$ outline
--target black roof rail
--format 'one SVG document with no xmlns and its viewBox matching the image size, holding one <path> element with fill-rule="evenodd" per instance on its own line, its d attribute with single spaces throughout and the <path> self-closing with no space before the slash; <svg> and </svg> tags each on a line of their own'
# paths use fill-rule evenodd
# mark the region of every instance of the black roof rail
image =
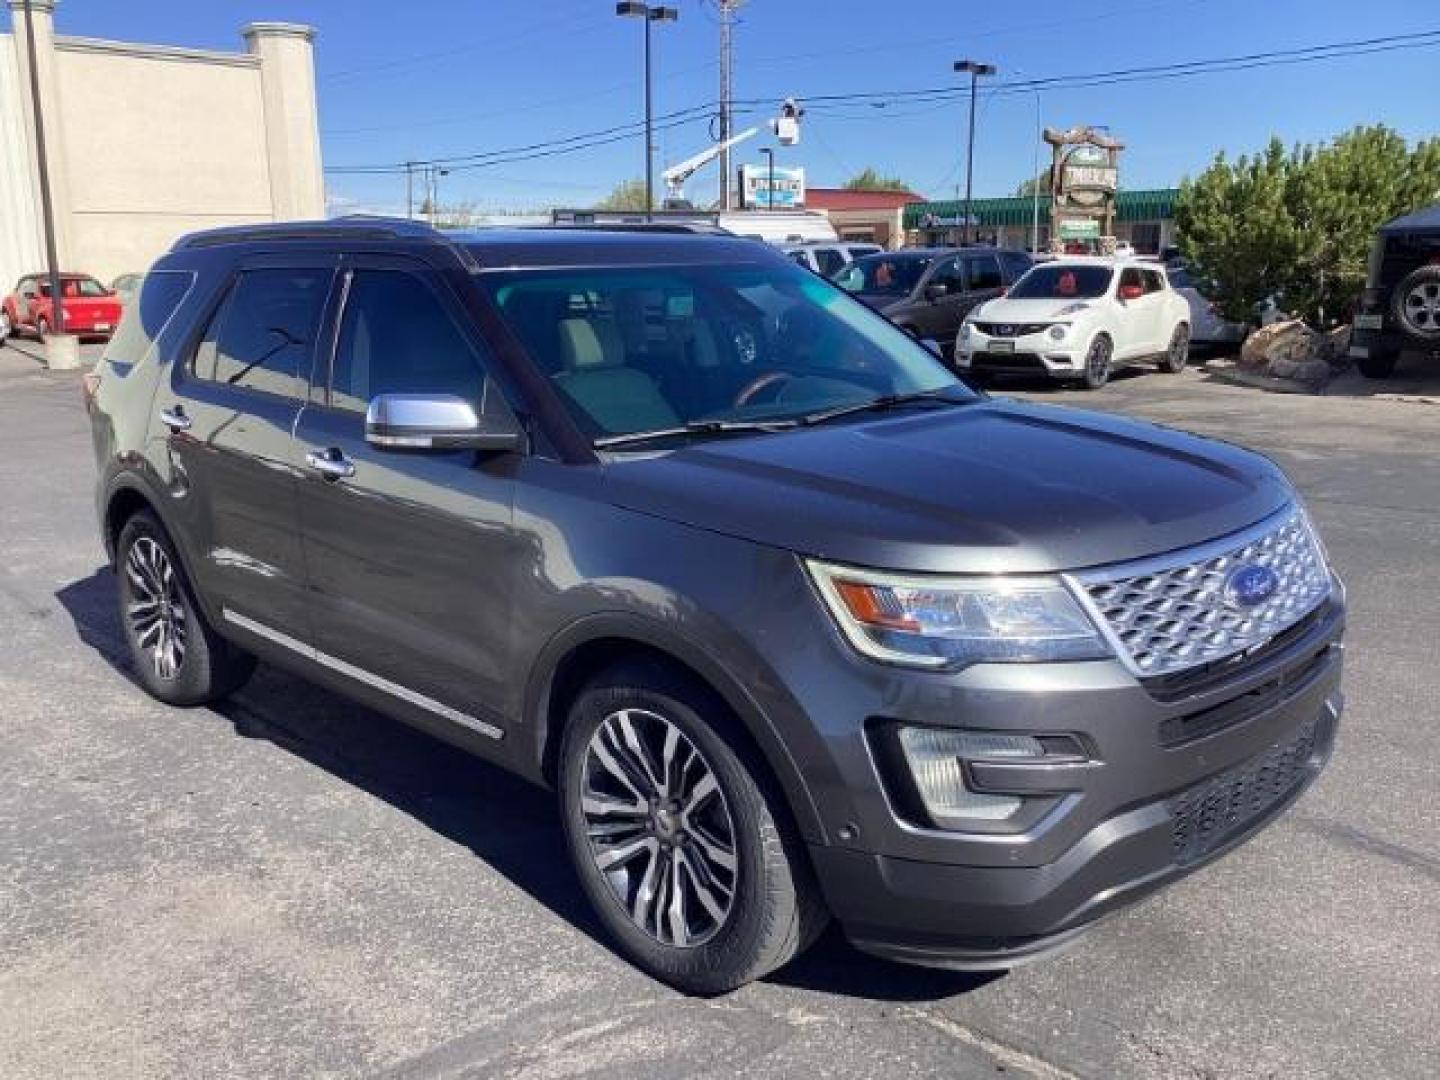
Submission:
<svg viewBox="0 0 1440 1080">
<path fill-rule="evenodd" d="M 526 229 L 622 232 L 647 232 L 667 234 L 693 234 L 731 237 L 737 235 L 715 223 L 700 221 L 664 221 L 642 222 L 594 221 L 558 221 L 550 223 L 521 226 Z"/>
<path fill-rule="evenodd" d="M 171 248 L 176 251 L 256 241 L 275 240 L 336 240 L 419 239 L 437 241 L 443 239 L 443 235 L 424 222 L 370 215 L 349 215 L 325 220 L 268 223 L 224 227 L 191 233 L 180 237 Z"/>
</svg>

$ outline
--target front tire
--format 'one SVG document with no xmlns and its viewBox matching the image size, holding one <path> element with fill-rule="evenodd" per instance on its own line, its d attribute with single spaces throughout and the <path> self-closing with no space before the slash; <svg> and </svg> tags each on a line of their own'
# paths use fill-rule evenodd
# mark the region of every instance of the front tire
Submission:
<svg viewBox="0 0 1440 1080">
<path fill-rule="evenodd" d="M 1086 356 L 1084 373 L 1082 377 L 1082 385 L 1089 390 L 1099 390 L 1109 381 L 1113 357 L 1113 344 L 1107 335 L 1099 334 L 1092 342 Z"/>
<path fill-rule="evenodd" d="M 122 528 L 116 547 L 116 567 L 120 618 L 136 676 L 150 694 L 169 705 L 192 706 L 219 700 L 240 687 L 254 671 L 255 658 L 214 633 L 205 620 L 177 553 L 159 520 L 150 511 L 139 511 Z"/>
<path fill-rule="evenodd" d="M 1162 372 L 1173 374 L 1181 374 L 1187 365 L 1191 341 L 1189 326 L 1180 322 L 1173 331 L 1169 345 L 1160 365 Z"/>
<path fill-rule="evenodd" d="M 37 319 L 36 328 L 36 334 L 38 339 L 43 341 L 48 337 L 50 332 L 48 320 L 42 316 Z"/>
<path fill-rule="evenodd" d="M 782 966 L 809 945 L 827 920 L 803 852 L 754 754 L 731 735 L 729 714 L 706 688 L 654 664 L 627 664 L 607 671 L 581 690 L 571 708 L 561 748 L 559 797 L 570 853 L 591 904 L 625 956 L 655 978 L 686 992 L 709 995 L 730 991 Z"/>
</svg>

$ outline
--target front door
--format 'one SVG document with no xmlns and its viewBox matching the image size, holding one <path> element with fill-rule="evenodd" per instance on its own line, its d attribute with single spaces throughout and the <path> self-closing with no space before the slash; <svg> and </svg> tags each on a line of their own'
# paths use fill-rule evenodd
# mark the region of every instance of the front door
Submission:
<svg viewBox="0 0 1440 1080">
<path fill-rule="evenodd" d="M 442 280 L 418 260 L 379 256 L 351 261 L 344 270 L 343 297 L 331 364 L 322 366 L 312 400 L 297 423 L 297 448 L 303 460 L 341 463 L 354 471 L 336 476 L 334 468 L 302 467 L 299 499 L 317 648 L 321 662 L 422 713 L 498 738 L 507 684 L 513 678 L 509 635 L 513 574 L 521 561 L 511 519 L 518 454 L 488 456 L 472 451 L 380 449 L 365 441 L 366 406 L 379 393 L 456 394 L 477 403 L 487 388 L 485 351 Z"/>
<path fill-rule="evenodd" d="M 303 638 L 308 632 L 304 565 L 298 531 L 293 428 L 303 407 L 315 343 L 335 275 L 333 257 L 307 256 L 301 259 L 278 257 L 244 264 L 214 308 L 205 332 L 157 391 L 154 435 L 167 441 L 171 473 L 168 512 L 183 519 L 176 534 L 189 542 L 188 559 L 213 617 L 255 633 Z"/>
<path fill-rule="evenodd" d="M 953 343 L 966 312 L 966 286 L 963 268 L 959 255 L 940 259 L 919 287 L 916 296 L 916 308 L 911 320 L 919 337 L 935 339 L 948 349 Z"/>
</svg>

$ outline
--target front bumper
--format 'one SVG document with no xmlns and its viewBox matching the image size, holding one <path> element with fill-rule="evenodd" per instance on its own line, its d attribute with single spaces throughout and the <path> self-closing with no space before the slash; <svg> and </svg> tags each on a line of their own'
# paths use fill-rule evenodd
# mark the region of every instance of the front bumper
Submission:
<svg viewBox="0 0 1440 1080">
<path fill-rule="evenodd" d="M 966 726 L 1071 732 L 1095 748 L 1096 766 L 1079 790 L 1058 797 L 1020 832 L 1001 834 L 948 833 L 905 821 L 888 800 L 888 823 L 862 811 L 854 831 L 864 843 L 811 845 L 812 861 L 832 912 L 856 947 L 896 960 L 975 970 L 1011 967 L 1067 947 L 1103 917 L 1200 868 L 1234 848 L 1279 816 L 1316 778 L 1331 755 L 1340 716 L 1343 605 L 1332 599 L 1285 643 L 1266 651 L 1231 679 L 1213 678 L 1194 691 L 1158 699 L 1132 679 L 1129 693 L 1092 663 L 1090 684 L 1079 678 L 1068 693 L 1051 674 L 1053 690 L 1015 692 L 1034 672 L 1015 665 L 987 693 L 967 696 L 976 707 Z M 1086 665 L 1032 665 L 1078 675 Z"/>
<path fill-rule="evenodd" d="M 1047 376 L 1058 379 L 1071 379 L 1083 376 L 1085 351 L 1073 334 L 1059 341 L 1050 338 L 1045 332 L 1014 338 L 992 338 L 973 331 L 969 338 L 956 342 L 955 363 L 957 370 L 979 374 L 1002 374 Z"/>
</svg>

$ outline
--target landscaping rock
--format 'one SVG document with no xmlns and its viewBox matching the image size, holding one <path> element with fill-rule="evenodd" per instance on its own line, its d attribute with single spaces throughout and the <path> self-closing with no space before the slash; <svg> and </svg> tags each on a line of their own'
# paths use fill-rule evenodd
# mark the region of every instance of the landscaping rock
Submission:
<svg viewBox="0 0 1440 1080">
<path fill-rule="evenodd" d="M 1242 347 L 1239 362 L 1242 367 L 1281 377 L 1289 377 L 1284 372 L 1320 355 L 1322 336 L 1300 320 L 1283 320 L 1258 329 L 1247 338 Z"/>
</svg>

